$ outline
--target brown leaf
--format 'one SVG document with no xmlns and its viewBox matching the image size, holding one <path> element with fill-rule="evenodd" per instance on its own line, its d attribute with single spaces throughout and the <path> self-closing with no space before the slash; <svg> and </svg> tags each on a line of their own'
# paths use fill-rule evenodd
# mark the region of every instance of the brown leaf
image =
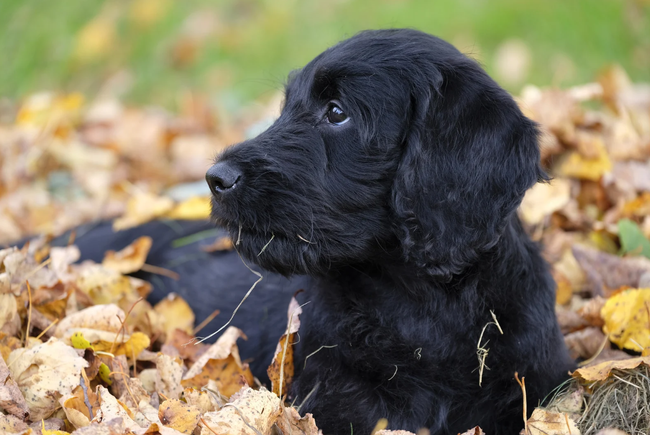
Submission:
<svg viewBox="0 0 650 435">
<path fill-rule="evenodd" d="M 293 347 L 295 339 L 295 335 L 298 331 L 300 326 L 300 316 L 302 310 L 295 297 L 292 297 L 288 310 L 288 324 L 285 332 L 280 339 L 275 351 L 271 365 L 268 367 L 267 372 L 272 383 L 272 391 L 280 397 L 288 392 L 294 375 L 293 354 Z"/>
<path fill-rule="evenodd" d="M 623 286 L 638 287 L 641 278 L 645 273 L 650 273 L 650 260 L 642 257 L 633 257 L 623 258 L 609 254 L 581 245 L 575 245 L 573 248 L 573 255 L 585 272 L 591 285 L 593 295 L 610 296 L 613 291 Z"/>
<path fill-rule="evenodd" d="M 18 312 L 16 298 L 13 294 L 9 293 L 0 294 L 0 331 L 10 336 L 16 335 L 20 329 L 21 325 L 21 321 Z"/>
<path fill-rule="evenodd" d="M 3 358 L 0 358 L 0 408 L 20 419 L 25 419 L 29 412 L 25 399 L 18 386 L 15 381 L 11 378 L 9 369 L 6 364 Z"/>
<path fill-rule="evenodd" d="M 481 428 L 477 426 L 471 429 L 470 429 L 462 434 L 463 435 L 485 435 Z"/>
<path fill-rule="evenodd" d="M 600 328 L 594 327 L 589 327 L 578 331 L 572 332 L 564 337 L 565 344 L 569 350 L 571 358 L 575 359 L 579 358 L 588 359 L 594 356 L 599 351 L 606 339 Z"/>
<path fill-rule="evenodd" d="M 19 419 L 11 415 L 5 415 L 0 412 L 0 431 L 2 434 L 13 435 L 30 435 L 31 431 L 26 423 Z"/>
<path fill-rule="evenodd" d="M 193 363 L 197 361 L 200 356 L 206 351 L 209 346 L 203 343 L 196 344 L 194 336 L 186 332 L 176 328 L 167 339 L 166 343 L 176 348 L 179 353 L 180 357 Z"/>
<path fill-rule="evenodd" d="M 282 412 L 276 423 L 282 434 L 311 435 L 318 435 L 319 431 L 312 415 L 308 413 L 303 417 L 300 416 L 297 410 L 293 407 L 283 407 Z M 387 432 L 385 431 L 375 432 L 375 435 L 382 432 Z M 405 432 L 406 434 L 410 434 L 410 432 Z"/>
<path fill-rule="evenodd" d="M 215 381 L 218 388 L 219 393 L 226 397 L 230 397 L 244 387 L 254 385 L 254 379 L 247 364 L 239 364 L 231 353 L 226 359 L 210 359 L 204 364 L 201 373 L 190 378 L 184 378 L 180 385 L 186 388 L 190 387 L 199 388 L 206 386 L 210 380 Z"/>
<path fill-rule="evenodd" d="M 102 264 L 105 268 L 124 274 L 135 272 L 141 269 L 145 262 L 152 245 L 152 239 L 147 236 L 141 236 L 129 245 L 117 252 L 111 251 L 106 252 Z"/>
</svg>

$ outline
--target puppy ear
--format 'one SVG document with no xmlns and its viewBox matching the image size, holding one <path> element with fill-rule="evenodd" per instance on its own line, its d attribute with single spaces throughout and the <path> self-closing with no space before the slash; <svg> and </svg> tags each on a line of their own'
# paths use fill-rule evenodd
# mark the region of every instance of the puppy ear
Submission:
<svg viewBox="0 0 650 435">
<path fill-rule="evenodd" d="M 413 86 L 410 124 L 392 190 L 392 203 L 396 227 L 406 260 L 415 263 L 419 269 L 442 280 L 449 280 L 477 259 L 479 255 L 496 244 L 507 222 L 520 203 L 526 190 L 538 181 L 547 180 L 547 176 L 541 168 L 536 125 L 523 115 L 510 95 L 496 84 L 474 61 L 464 58 L 460 65 L 433 66 L 427 69 L 429 77 L 425 85 Z"/>
</svg>

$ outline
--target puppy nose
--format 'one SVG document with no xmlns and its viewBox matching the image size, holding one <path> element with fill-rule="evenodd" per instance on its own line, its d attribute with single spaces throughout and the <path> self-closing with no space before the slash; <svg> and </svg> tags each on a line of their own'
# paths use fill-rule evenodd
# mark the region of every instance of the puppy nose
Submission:
<svg viewBox="0 0 650 435">
<path fill-rule="evenodd" d="M 233 188 L 240 180 L 242 176 L 241 172 L 232 165 L 226 162 L 218 162 L 211 167 L 206 173 L 206 180 L 214 196 L 218 196 Z"/>
</svg>

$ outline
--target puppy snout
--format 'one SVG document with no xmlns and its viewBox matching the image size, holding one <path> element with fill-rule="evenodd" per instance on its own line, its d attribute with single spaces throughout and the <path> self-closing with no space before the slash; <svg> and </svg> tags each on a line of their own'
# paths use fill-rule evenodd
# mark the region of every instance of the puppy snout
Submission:
<svg viewBox="0 0 650 435">
<path fill-rule="evenodd" d="M 242 173 L 233 165 L 227 162 L 218 162 L 211 167 L 206 173 L 206 180 L 214 196 L 217 197 L 233 189 L 242 179 Z"/>
</svg>

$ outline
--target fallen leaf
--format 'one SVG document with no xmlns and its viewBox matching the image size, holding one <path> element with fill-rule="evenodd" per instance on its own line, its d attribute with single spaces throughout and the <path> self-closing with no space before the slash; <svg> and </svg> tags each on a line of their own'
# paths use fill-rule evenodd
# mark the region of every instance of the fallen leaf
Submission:
<svg viewBox="0 0 650 435">
<path fill-rule="evenodd" d="M 189 379 L 200 374 L 204 365 L 211 359 L 219 360 L 227 358 L 231 353 L 239 364 L 241 364 L 241 362 L 236 344 L 237 339 L 241 337 L 245 339 L 246 337 L 244 333 L 238 328 L 230 326 L 224 332 L 215 343 L 211 345 L 209 349 L 202 355 L 188 371 L 182 379 Z"/>
<path fill-rule="evenodd" d="M 650 241 L 645 236 L 637 224 L 627 219 L 622 219 L 618 222 L 619 236 L 623 252 L 635 255 L 641 255 L 647 258 L 650 258 Z"/>
<path fill-rule="evenodd" d="M 32 432 L 26 423 L 19 419 L 11 415 L 6 415 L 0 412 L 0 430 L 3 434 L 12 435 L 30 435 Z"/>
<path fill-rule="evenodd" d="M 129 309 L 134 302 L 142 296 L 140 293 L 139 282 L 135 278 L 124 276 L 118 272 L 106 268 L 98 264 L 86 262 L 73 268 L 77 274 L 76 285 L 81 291 L 90 297 L 93 303 L 98 305 L 107 304 L 118 304 L 124 309 Z"/>
<path fill-rule="evenodd" d="M 228 435 L 232 434 L 251 435 L 268 434 L 282 412 L 282 403 L 276 395 L 263 388 L 257 391 L 247 387 L 233 396 L 230 401 L 221 410 L 204 414 L 200 423 L 201 435 Z"/>
<path fill-rule="evenodd" d="M 167 338 L 172 335 L 174 330 L 178 329 L 187 333 L 191 333 L 193 329 L 195 318 L 194 314 L 188 303 L 181 297 L 174 293 L 170 293 L 153 307 L 153 310 L 163 318 L 164 330 Z"/>
<path fill-rule="evenodd" d="M 190 387 L 199 388 L 206 386 L 210 381 L 214 381 L 218 392 L 225 397 L 231 396 L 245 387 L 254 385 L 254 379 L 247 364 L 241 365 L 232 354 L 223 359 L 209 359 L 203 366 L 200 374 L 182 380 L 181 385 L 186 388 Z"/>
<path fill-rule="evenodd" d="M 52 247 L 50 250 L 50 258 L 51 260 L 50 267 L 58 279 L 63 282 L 70 282 L 74 280 L 75 275 L 68 270 L 71 264 L 79 260 L 80 256 L 80 251 L 76 246 L 72 245 L 67 247 Z"/>
<path fill-rule="evenodd" d="M 571 417 L 566 414 L 562 413 L 548 411 L 541 408 L 536 408 L 531 416 L 528 420 L 526 426 L 530 435 L 580 435 L 580 431 Z"/>
<path fill-rule="evenodd" d="M 145 262 L 152 245 L 152 239 L 147 236 L 141 236 L 129 245 L 118 252 L 112 251 L 107 251 L 102 262 L 102 266 L 108 269 L 124 274 L 135 272 L 141 269 Z"/>
<path fill-rule="evenodd" d="M 644 289 L 630 289 L 616 294 L 609 298 L 601 310 L 601 315 L 605 323 L 603 329 L 605 333 L 609 335 L 610 340 L 620 347 L 639 352 L 646 348 L 650 347 L 650 288 Z"/>
<path fill-rule="evenodd" d="M 610 295 L 613 291 L 624 286 L 634 287 L 638 287 L 642 277 L 646 274 L 650 274 L 650 260 L 643 257 L 633 257 L 623 258 L 598 251 L 582 245 L 575 245 L 573 248 L 573 255 L 585 272 L 594 295 L 606 296 Z"/>
<path fill-rule="evenodd" d="M 10 372 L 3 358 L 0 358 L 0 409 L 1 409 L 22 420 L 30 413 L 24 397 L 15 381 L 11 377 Z"/>
<path fill-rule="evenodd" d="M 571 358 L 575 360 L 579 358 L 588 359 L 596 355 L 596 354 L 601 348 L 606 339 L 606 335 L 602 333 L 601 329 L 596 327 L 589 327 L 584 329 L 567 334 L 564 338 L 565 343 L 569 351 Z"/>
<path fill-rule="evenodd" d="M 126 429 L 133 431 L 137 431 L 140 427 L 133 419 L 133 413 L 122 403 L 113 396 L 110 393 L 105 387 L 99 385 L 97 388 L 97 392 L 100 399 L 100 409 L 92 422 L 106 422 L 118 418 L 122 419 L 122 426 Z"/>
<path fill-rule="evenodd" d="M 21 322 L 17 307 L 16 298 L 12 293 L 0 294 L 0 331 L 10 336 L 16 335 L 20 329 L 21 326 Z"/>
<path fill-rule="evenodd" d="M 591 154 L 597 157 L 586 157 L 578 151 L 572 151 L 562 158 L 560 162 L 555 167 L 558 175 L 564 177 L 568 177 L 588 180 L 597 181 L 605 174 L 611 172 L 612 168 L 612 164 L 605 147 L 601 139 L 595 138 L 596 142 L 592 146 L 593 148 Z"/>
<path fill-rule="evenodd" d="M 532 188 L 527 191 L 519 209 L 520 215 L 528 224 L 535 225 L 540 223 L 544 218 L 561 209 L 568 203 L 571 198 L 571 182 L 567 179 L 555 179 L 548 183 L 537 183 Z"/>
<path fill-rule="evenodd" d="M 158 412 L 158 417 L 163 425 L 174 429 L 186 434 L 191 434 L 197 426 L 200 419 L 200 410 L 194 406 L 184 403 L 179 400 L 168 400 L 160 404 Z"/>
<path fill-rule="evenodd" d="M 201 414 L 217 410 L 221 408 L 221 404 L 214 399 L 214 395 L 206 391 L 195 389 L 197 388 L 185 388 L 183 392 L 182 396 L 186 403 L 195 407 L 199 410 Z"/>
<path fill-rule="evenodd" d="M 300 316 L 302 309 L 295 297 L 292 297 L 288 310 L 288 320 L 287 327 L 284 334 L 282 335 L 276 348 L 272 362 L 267 371 L 272 384 L 272 391 L 280 397 L 287 393 L 292 382 L 294 373 L 293 356 L 293 347 L 296 333 L 298 332 L 300 325 Z"/>
<path fill-rule="evenodd" d="M 156 366 L 155 381 L 155 390 L 162 394 L 169 399 L 178 399 L 181 395 L 183 391 L 183 387 L 181 381 L 184 369 L 181 363 L 176 359 L 164 354 L 160 353 L 156 356 L 155 362 Z"/>
<path fill-rule="evenodd" d="M 642 364 L 650 367 L 650 356 L 646 356 L 614 361 L 606 361 L 596 365 L 578 369 L 573 372 L 572 376 L 582 381 L 589 383 L 597 381 L 603 381 L 608 378 L 612 370 L 627 370 L 634 369 Z"/>
<path fill-rule="evenodd" d="M 129 199 L 127 203 L 126 213 L 121 217 L 113 221 L 113 230 L 118 231 L 133 227 L 147 222 L 164 215 L 172 210 L 174 203 L 172 199 L 168 197 L 155 195 L 146 193 L 138 193 Z"/>
<path fill-rule="evenodd" d="M 196 220 L 207 219 L 210 217 L 211 209 L 210 197 L 192 197 L 178 204 L 164 216 L 165 218 L 183 220 Z"/>
<path fill-rule="evenodd" d="M 247 364 L 242 364 L 236 344 L 236 340 L 240 337 L 246 338 L 242 331 L 234 327 L 228 327 L 219 339 L 205 351 L 183 377 L 181 384 L 185 387 L 203 387 L 211 380 L 215 381 L 220 394 L 229 397 L 245 386 L 250 386 L 254 384 L 254 379 Z"/>
<path fill-rule="evenodd" d="M 71 337 L 75 329 L 91 329 L 108 332 L 114 334 L 121 330 L 123 321 L 126 317 L 124 311 L 114 304 L 107 305 L 96 305 L 69 315 L 58 323 L 55 334 L 56 338 Z"/>
<path fill-rule="evenodd" d="M 10 354 L 7 364 L 10 368 L 11 375 L 25 397 L 30 413 L 30 418 L 35 421 L 48 417 L 58 406 L 58 400 L 62 395 L 70 394 L 79 383 L 82 369 L 88 366 L 87 361 L 78 355 L 73 348 L 53 338 L 47 342 L 28 349 L 23 348 L 15 350 Z"/>
<path fill-rule="evenodd" d="M 282 413 L 277 419 L 276 423 L 282 434 L 311 435 L 319 435 L 320 431 L 317 427 L 312 414 L 305 414 L 305 416 L 301 417 L 295 407 L 285 407 L 282 408 Z M 411 434 L 410 432 L 402 431 L 405 434 Z M 374 435 L 378 433 L 387 431 L 378 431 Z"/>
</svg>

